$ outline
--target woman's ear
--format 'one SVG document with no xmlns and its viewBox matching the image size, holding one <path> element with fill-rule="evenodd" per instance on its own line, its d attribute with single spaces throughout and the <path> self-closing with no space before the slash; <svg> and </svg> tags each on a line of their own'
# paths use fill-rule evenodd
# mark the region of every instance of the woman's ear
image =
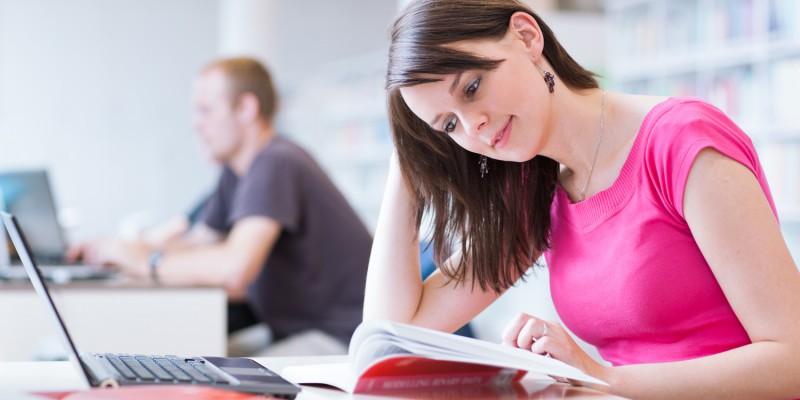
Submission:
<svg viewBox="0 0 800 400">
<path fill-rule="evenodd" d="M 534 61 L 540 60 L 543 49 L 544 43 L 541 30 L 535 18 L 529 14 L 524 12 L 516 12 L 510 17 L 509 32 L 515 38 L 522 41 L 523 45 Z"/>
</svg>

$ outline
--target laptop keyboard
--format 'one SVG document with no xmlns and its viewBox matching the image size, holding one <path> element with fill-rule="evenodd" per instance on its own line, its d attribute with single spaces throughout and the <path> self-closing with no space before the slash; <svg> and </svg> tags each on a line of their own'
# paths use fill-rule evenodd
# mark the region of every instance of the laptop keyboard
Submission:
<svg viewBox="0 0 800 400">
<path fill-rule="evenodd" d="M 163 356 L 152 356 L 107 353 L 95 355 L 101 358 L 105 358 L 121 376 L 130 381 L 187 383 L 216 384 L 229 384 L 228 380 L 211 369 L 202 361 L 190 358 L 184 358 L 171 355 Z"/>
</svg>

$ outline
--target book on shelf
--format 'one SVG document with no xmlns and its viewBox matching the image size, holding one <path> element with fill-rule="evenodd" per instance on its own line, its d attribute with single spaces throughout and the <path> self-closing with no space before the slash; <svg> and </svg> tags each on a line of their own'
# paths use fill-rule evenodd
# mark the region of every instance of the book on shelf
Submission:
<svg viewBox="0 0 800 400">
<path fill-rule="evenodd" d="M 286 379 L 299 384 L 323 384 L 333 386 L 350 393 L 363 393 L 396 390 L 414 390 L 471 385 L 509 385 L 522 379 L 528 372 L 605 385 L 605 383 L 563 362 L 525 350 L 410 325 L 386 321 L 365 321 L 356 330 L 349 345 L 348 362 L 285 367 L 280 373 Z"/>
</svg>

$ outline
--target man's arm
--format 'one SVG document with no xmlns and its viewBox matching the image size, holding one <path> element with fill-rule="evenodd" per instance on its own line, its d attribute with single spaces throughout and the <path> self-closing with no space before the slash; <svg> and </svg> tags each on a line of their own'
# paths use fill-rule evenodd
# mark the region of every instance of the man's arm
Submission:
<svg viewBox="0 0 800 400">
<path fill-rule="evenodd" d="M 188 236 L 192 225 L 188 217 L 180 215 L 171 218 L 153 227 L 146 230 L 139 235 L 139 239 L 152 248 L 165 248 L 170 245 L 181 241 Z"/>
<path fill-rule="evenodd" d="M 259 216 L 250 216 L 237 221 L 225 239 L 217 232 L 203 224 L 198 224 L 183 238 L 162 249 L 163 255 L 157 264 L 156 275 L 161 283 L 176 285 L 201 285 L 225 287 L 231 298 L 241 298 L 247 286 L 258 274 L 279 236 L 281 231 L 281 225 L 273 219 Z M 156 249 L 143 242 L 125 242 L 118 239 L 99 239 L 84 244 L 75 250 L 89 263 L 114 266 L 130 276 L 148 278 L 152 273 L 150 263 L 151 254 Z"/>
<path fill-rule="evenodd" d="M 218 231 L 201 222 L 197 222 L 179 235 L 174 235 L 168 240 L 157 241 L 153 240 L 148 240 L 148 236 L 142 239 L 151 249 L 158 249 L 166 251 L 171 251 L 195 247 L 199 246 L 216 244 L 225 240 L 225 235 Z"/>
<path fill-rule="evenodd" d="M 156 271 L 159 280 L 166 284 L 225 286 L 231 296 L 237 297 L 244 294 L 246 286 L 256 278 L 280 234 L 282 228 L 278 222 L 267 217 L 251 216 L 236 222 L 226 239 L 219 241 L 213 241 L 216 232 L 203 225 L 194 228 L 188 237 L 181 243 L 166 249 Z M 149 258 L 143 266 L 149 275 Z"/>
</svg>

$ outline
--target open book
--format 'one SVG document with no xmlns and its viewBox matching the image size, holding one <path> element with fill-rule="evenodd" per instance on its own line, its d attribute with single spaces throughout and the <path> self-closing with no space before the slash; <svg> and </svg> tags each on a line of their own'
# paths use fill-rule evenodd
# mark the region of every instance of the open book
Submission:
<svg viewBox="0 0 800 400">
<path fill-rule="evenodd" d="M 285 367 L 280 374 L 287 380 L 300 384 L 327 384 L 351 393 L 360 393 L 393 390 L 425 389 L 450 386 L 493 384 L 498 385 L 508 384 L 520 380 L 528 372 L 606 385 L 605 383 L 584 373 L 578 369 L 557 360 L 520 349 L 404 324 L 385 321 L 365 321 L 357 328 L 351 340 L 347 363 L 323 364 Z"/>
</svg>

